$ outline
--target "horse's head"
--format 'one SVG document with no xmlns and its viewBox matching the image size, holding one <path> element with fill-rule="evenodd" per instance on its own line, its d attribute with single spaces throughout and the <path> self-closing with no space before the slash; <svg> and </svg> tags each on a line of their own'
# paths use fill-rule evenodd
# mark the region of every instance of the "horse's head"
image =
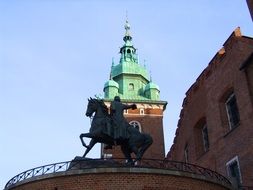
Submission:
<svg viewBox="0 0 253 190">
<path fill-rule="evenodd" d="M 101 110 L 101 113 L 106 115 L 108 114 L 108 110 L 106 106 L 102 100 L 101 100 L 90 98 L 89 100 L 88 98 L 88 103 L 86 113 L 85 115 L 88 117 L 91 117 L 94 112 L 99 112 L 97 111 Z"/>
<path fill-rule="evenodd" d="M 87 109 L 85 114 L 87 117 L 91 117 L 94 112 L 96 112 L 97 108 L 97 103 L 96 105 L 95 99 L 90 98 L 89 100 L 88 98 L 88 102 Z"/>
</svg>

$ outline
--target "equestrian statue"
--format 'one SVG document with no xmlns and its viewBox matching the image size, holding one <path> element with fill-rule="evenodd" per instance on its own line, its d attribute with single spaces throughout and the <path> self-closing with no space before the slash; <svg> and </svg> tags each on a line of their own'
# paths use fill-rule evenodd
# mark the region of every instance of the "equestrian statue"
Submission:
<svg viewBox="0 0 253 190">
<path fill-rule="evenodd" d="M 125 109 L 135 109 L 138 107 L 134 104 L 128 105 L 122 103 L 119 96 L 115 96 L 114 100 L 111 102 L 110 111 L 110 115 L 107 107 L 102 99 L 92 98 L 88 99 L 88 103 L 86 112 L 86 116 L 92 118 L 91 126 L 89 132 L 81 134 L 80 137 L 82 144 L 86 149 L 83 158 L 86 156 L 96 143 L 102 143 L 106 144 L 106 148 L 110 148 L 115 145 L 119 145 L 126 159 L 128 164 L 134 164 L 134 162 L 141 160 L 143 155 L 153 142 L 152 137 L 148 134 L 142 133 L 137 129 L 128 123 L 123 114 Z M 91 139 L 88 145 L 84 142 L 84 137 Z M 133 160 L 130 153 L 134 153 L 136 158 Z"/>
</svg>

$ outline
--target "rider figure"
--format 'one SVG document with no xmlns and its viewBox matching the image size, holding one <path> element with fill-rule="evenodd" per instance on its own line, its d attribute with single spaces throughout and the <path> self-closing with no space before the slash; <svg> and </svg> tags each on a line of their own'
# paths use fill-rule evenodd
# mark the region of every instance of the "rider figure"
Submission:
<svg viewBox="0 0 253 190">
<path fill-rule="evenodd" d="M 112 120 L 114 128 L 114 138 L 116 142 L 123 141 L 129 138 L 129 135 L 127 131 L 127 126 L 128 128 L 129 124 L 125 118 L 123 114 L 125 109 L 130 109 L 130 108 L 134 109 L 138 109 L 137 108 L 136 104 L 133 104 L 129 105 L 121 103 L 120 97 L 119 96 L 115 96 L 113 101 L 111 103 L 110 109 L 110 113 Z"/>
</svg>

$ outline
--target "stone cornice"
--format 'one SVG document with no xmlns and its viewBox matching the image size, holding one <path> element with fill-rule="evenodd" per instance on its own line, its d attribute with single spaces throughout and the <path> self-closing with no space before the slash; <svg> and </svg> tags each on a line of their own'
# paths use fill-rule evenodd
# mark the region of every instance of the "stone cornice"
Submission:
<svg viewBox="0 0 253 190">
<path fill-rule="evenodd" d="M 127 104 L 131 104 L 135 103 L 137 105 L 137 109 L 138 108 L 148 109 L 146 108 L 154 109 L 163 109 L 163 111 L 165 110 L 167 105 L 167 101 L 158 101 L 142 100 L 134 100 L 126 99 L 122 99 L 121 102 Z M 110 103 L 114 100 L 112 99 L 104 99 L 105 104 L 108 106 L 110 105 Z"/>
</svg>

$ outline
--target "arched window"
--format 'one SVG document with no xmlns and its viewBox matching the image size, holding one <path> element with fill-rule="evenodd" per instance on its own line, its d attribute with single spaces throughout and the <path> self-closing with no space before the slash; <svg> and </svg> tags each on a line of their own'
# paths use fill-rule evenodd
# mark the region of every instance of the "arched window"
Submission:
<svg viewBox="0 0 253 190">
<path fill-rule="evenodd" d="M 129 83 L 129 88 L 127 88 L 131 91 L 134 90 L 134 84 L 133 83 Z"/>
<path fill-rule="evenodd" d="M 131 50 L 129 49 L 127 49 L 127 53 L 131 53 Z"/>
<path fill-rule="evenodd" d="M 139 122 L 137 121 L 132 121 L 128 123 L 137 129 L 141 132 L 141 126 Z"/>
<path fill-rule="evenodd" d="M 209 149 L 209 142 L 208 131 L 207 126 L 205 123 L 201 128 L 202 132 L 202 136 L 203 142 L 204 151 L 207 152 Z"/>
</svg>

